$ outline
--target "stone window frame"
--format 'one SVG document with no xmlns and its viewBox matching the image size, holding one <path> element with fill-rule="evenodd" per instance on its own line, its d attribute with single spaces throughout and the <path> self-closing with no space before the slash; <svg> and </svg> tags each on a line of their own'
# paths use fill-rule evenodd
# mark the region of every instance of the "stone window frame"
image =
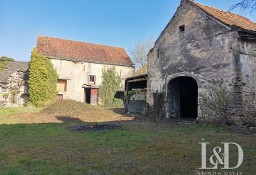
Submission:
<svg viewBox="0 0 256 175">
<path fill-rule="evenodd" d="M 203 78 L 193 73 L 189 72 L 180 72 L 182 73 L 177 73 L 167 76 L 166 81 L 165 88 L 168 89 L 169 82 L 174 79 L 180 77 L 190 77 L 194 79 L 197 83 L 198 89 L 198 102 L 199 102 L 201 97 L 202 87 L 202 83 L 201 85 L 202 79 Z M 198 116 L 196 120 L 197 120 L 197 119 L 202 117 L 202 113 L 200 104 L 198 103 Z M 165 95 L 165 99 L 168 99 L 168 91 L 166 91 Z M 166 113 L 166 118 L 169 118 L 169 113 Z M 165 110 L 168 111 L 168 105 L 166 105 Z"/>
</svg>

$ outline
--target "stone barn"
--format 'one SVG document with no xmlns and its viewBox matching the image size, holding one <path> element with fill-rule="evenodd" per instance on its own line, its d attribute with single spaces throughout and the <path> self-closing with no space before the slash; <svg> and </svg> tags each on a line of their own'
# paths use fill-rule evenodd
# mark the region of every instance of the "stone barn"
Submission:
<svg viewBox="0 0 256 175">
<path fill-rule="evenodd" d="M 241 125 L 255 125 L 256 121 L 255 108 L 256 72 L 256 24 L 245 18 L 236 14 L 230 13 L 189 0 L 182 0 L 175 14 L 163 31 L 155 43 L 153 48 L 148 55 L 148 74 L 147 111 L 150 116 L 182 119 L 186 118 L 199 121 L 212 122 L 223 122 Z"/>
<path fill-rule="evenodd" d="M 58 89 L 57 99 L 70 99 L 78 101 L 87 103 L 93 105 L 97 105 L 99 101 L 98 89 L 102 82 L 102 71 L 111 67 L 115 67 L 116 73 L 122 78 L 122 82 L 120 91 L 124 92 L 124 87 L 125 79 L 130 76 L 134 74 L 134 66 L 131 60 L 126 52 L 124 48 L 83 42 L 69 40 L 50 37 L 39 36 L 37 42 L 37 51 L 42 55 L 48 57 L 51 61 L 59 76 L 57 84 L 57 91 Z"/>
</svg>

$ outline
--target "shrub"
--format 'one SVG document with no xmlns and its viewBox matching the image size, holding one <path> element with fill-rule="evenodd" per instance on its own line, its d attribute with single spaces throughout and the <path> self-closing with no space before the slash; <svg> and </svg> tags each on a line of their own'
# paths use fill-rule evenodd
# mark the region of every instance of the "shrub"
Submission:
<svg viewBox="0 0 256 175">
<path fill-rule="evenodd" d="M 29 84 L 29 93 L 30 95 L 29 100 L 36 106 L 44 106 L 47 102 L 52 101 L 56 99 L 57 87 L 57 81 L 58 75 L 51 62 L 50 59 L 37 53 L 37 49 L 34 49 L 31 56 L 30 69 L 30 73 L 28 82 Z"/>
<path fill-rule="evenodd" d="M 9 97 L 9 94 L 8 93 L 4 93 L 2 96 L 5 100 Z"/>
<path fill-rule="evenodd" d="M 3 56 L 1 57 L 0 58 L 0 71 L 2 71 L 6 69 L 6 67 L 9 62 L 14 61 L 14 59 Z"/>
<path fill-rule="evenodd" d="M 227 114 L 230 103 L 230 95 L 228 91 L 221 85 L 223 84 L 218 84 L 214 85 L 209 85 L 202 95 L 201 94 L 200 102 L 202 110 L 203 115 L 209 113 L 207 114 L 212 114 L 216 116 L 221 120 L 225 120 L 223 121 L 227 122 L 228 118 Z"/>
<path fill-rule="evenodd" d="M 101 85 L 99 89 L 99 94 L 100 98 L 102 101 L 104 106 L 107 107 L 119 107 L 123 106 L 123 99 L 114 98 L 116 93 L 120 88 L 121 82 L 121 77 L 118 75 L 116 73 L 115 67 L 111 67 L 111 68 L 103 70 L 103 80 Z"/>
</svg>

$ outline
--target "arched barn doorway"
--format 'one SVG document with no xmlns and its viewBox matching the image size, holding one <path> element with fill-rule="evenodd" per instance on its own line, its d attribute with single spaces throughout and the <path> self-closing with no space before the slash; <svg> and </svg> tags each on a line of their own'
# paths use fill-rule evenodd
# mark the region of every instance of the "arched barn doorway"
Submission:
<svg viewBox="0 0 256 175">
<path fill-rule="evenodd" d="M 197 83 L 195 79 L 191 77 L 187 77 L 183 76 L 185 77 L 179 77 L 175 78 L 169 82 L 168 87 L 168 110 L 170 117 L 178 118 L 195 119 L 197 118 L 198 110 L 198 87 Z"/>
</svg>

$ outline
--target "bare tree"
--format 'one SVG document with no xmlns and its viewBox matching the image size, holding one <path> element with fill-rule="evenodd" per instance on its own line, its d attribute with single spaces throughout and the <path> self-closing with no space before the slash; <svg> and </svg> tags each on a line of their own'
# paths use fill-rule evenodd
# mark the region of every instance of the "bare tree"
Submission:
<svg viewBox="0 0 256 175">
<path fill-rule="evenodd" d="M 256 0 L 243 0 L 240 2 L 235 4 L 230 7 L 229 11 L 233 11 L 233 10 L 238 8 L 242 10 L 243 11 L 249 11 L 251 13 L 256 10 Z"/>
<path fill-rule="evenodd" d="M 147 55 L 150 50 L 154 45 L 154 43 L 151 38 L 147 38 L 147 39 L 138 41 L 129 49 L 129 53 L 132 59 L 135 64 L 135 66 L 137 69 L 143 67 L 146 63 L 147 65 Z"/>
</svg>

